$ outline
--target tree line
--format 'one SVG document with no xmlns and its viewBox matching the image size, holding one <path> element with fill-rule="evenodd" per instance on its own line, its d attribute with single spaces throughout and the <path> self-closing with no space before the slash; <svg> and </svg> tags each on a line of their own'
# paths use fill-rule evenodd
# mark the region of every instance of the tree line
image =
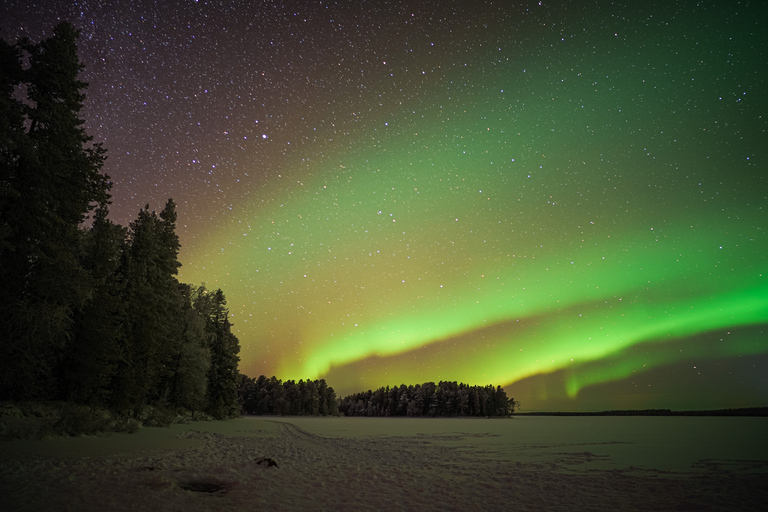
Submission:
<svg viewBox="0 0 768 512">
<path fill-rule="evenodd" d="M 333 388 L 328 386 L 324 379 L 316 380 L 283 381 L 274 376 L 270 378 L 261 375 L 257 380 L 241 374 L 238 386 L 238 395 L 242 413 L 254 415 L 314 415 L 381 416 L 446 417 L 476 416 L 481 417 L 497 416 L 501 417 L 511 415 L 520 404 L 512 398 L 508 398 L 504 389 L 499 386 L 473 386 L 462 383 L 442 381 L 437 384 L 430 382 L 414 385 L 387 386 L 350 395 L 338 400 Z"/>
<path fill-rule="evenodd" d="M 170 198 L 158 214 L 144 206 L 127 228 L 108 220 L 111 180 L 102 171 L 106 150 L 85 132 L 80 114 L 88 85 L 77 78 L 83 67 L 77 56 L 76 42 L 79 32 L 69 22 L 56 25 L 52 37 L 35 44 L 24 38 L 11 45 L 0 38 L 0 284 L 0 400 L 62 400 L 108 408 L 135 416 L 147 404 L 205 412 L 220 418 L 240 413 L 237 398 L 239 341 L 232 332 L 223 291 L 178 282 L 180 242 L 176 233 L 177 207 Z"/>
<path fill-rule="evenodd" d="M 257 380 L 241 374 L 238 390 L 243 414 L 263 415 L 339 415 L 339 403 L 334 389 L 328 386 L 324 379 L 316 380 L 290 380 L 283 382 L 274 376 L 268 379 L 262 374 Z"/>
<path fill-rule="evenodd" d="M 433 381 L 415 385 L 389 386 L 350 395 L 341 400 L 339 412 L 347 416 L 401 416 L 424 417 L 496 416 L 501 417 L 511 415 L 520 404 L 512 398 L 508 398 L 504 389 L 499 386 L 472 386 L 462 383 L 441 381 L 436 385 Z"/>
</svg>

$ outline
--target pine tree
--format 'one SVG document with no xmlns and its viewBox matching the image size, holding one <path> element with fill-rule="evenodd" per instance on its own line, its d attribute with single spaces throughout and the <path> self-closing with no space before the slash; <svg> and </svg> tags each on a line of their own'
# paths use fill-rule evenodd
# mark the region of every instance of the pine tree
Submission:
<svg viewBox="0 0 768 512">
<path fill-rule="evenodd" d="M 179 365 L 184 330 L 188 327 L 184 312 L 184 302 L 179 294 L 179 284 L 174 276 L 180 266 L 177 259 L 179 245 L 175 230 L 175 204 L 169 199 L 160 217 L 148 205 L 141 209 L 136 219 L 130 223 L 128 236 L 129 246 L 124 260 L 126 285 L 125 290 L 125 303 L 127 315 L 125 344 L 123 348 L 123 359 L 118 369 L 115 400 L 113 404 L 119 409 L 138 413 L 146 403 L 170 405 L 173 399 L 174 374 Z"/>
<path fill-rule="evenodd" d="M 22 153 L 31 152 L 31 145 L 27 139 L 24 127 L 25 120 L 22 104 L 13 94 L 22 82 L 23 72 L 20 47 L 8 44 L 5 40 L 0 39 L 0 254 L 3 258 L 3 265 L 0 265 L 0 275 L 3 283 L 10 277 L 8 265 L 11 253 L 15 252 L 13 236 L 14 228 L 9 219 L 13 206 L 18 206 L 20 197 L 16 184 Z"/>
<path fill-rule="evenodd" d="M 318 414 L 325 416 L 330 413 L 329 395 L 329 391 L 332 392 L 332 388 L 328 387 L 326 382 L 324 379 L 320 379 L 317 384 L 319 404 L 318 402 Z M 335 396 L 334 399 L 335 402 Z"/>
<path fill-rule="evenodd" d="M 126 229 L 107 220 L 108 209 L 103 206 L 96 210 L 92 227 L 85 237 L 83 266 L 89 273 L 93 282 L 94 290 L 88 301 L 75 312 L 72 338 L 65 351 L 64 357 L 58 371 L 61 397 L 67 400 L 94 405 L 108 405 L 110 398 L 112 385 L 117 369 L 125 336 L 126 314 L 123 301 L 124 280 L 120 270 L 125 244 Z"/>
<path fill-rule="evenodd" d="M 0 127 L 2 160 L 0 167 L 0 275 L 3 285 L 0 295 L 0 330 L 6 336 L 0 352 L 1 394 L 3 398 L 50 397 L 56 395 L 55 368 L 71 338 L 75 311 L 84 305 L 93 292 L 93 282 L 79 260 L 84 236 L 79 227 L 94 207 L 109 202 L 109 177 L 101 173 L 105 151 L 86 134 L 80 114 L 87 84 L 77 79 L 83 66 L 78 60 L 76 41 L 79 33 L 68 22 L 55 26 L 53 36 L 36 44 L 24 39 L 12 46 L 4 42 L 0 48 L 1 72 Z M 18 102 L 13 94 L 24 91 L 27 97 Z M 23 56 L 27 58 L 28 66 L 22 67 Z"/>
<path fill-rule="evenodd" d="M 211 362 L 211 355 L 205 320 L 192 305 L 192 298 L 196 293 L 194 288 L 189 285 L 182 284 L 178 287 L 184 316 L 181 345 L 174 374 L 173 395 L 172 402 L 174 406 L 194 411 L 205 409 L 207 402 L 208 373 Z"/>
<path fill-rule="evenodd" d="M 204 287 L 200 287 L 195 302 L 195 307 L 206 320 L 206 331 L 209 336 L 210 344 L 211 362 L 208 374 L 208 388 L 207 411 L 216 418 L 225 418 L 235 416 L 238 411 L 237 385 L 239 376 L 238 367 L 240 346 L 237 338 L 231 331 L 231 324 L 228 319 L 229 313 L 226 307 L 226 298 L 220 289 L 208 294 Z"/>
</svg>

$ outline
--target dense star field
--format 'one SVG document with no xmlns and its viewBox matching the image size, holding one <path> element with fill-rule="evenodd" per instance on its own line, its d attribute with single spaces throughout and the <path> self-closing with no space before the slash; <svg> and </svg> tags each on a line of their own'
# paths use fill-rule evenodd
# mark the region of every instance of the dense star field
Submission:
<svg viewBox="0 0 768 512">
<path fill-rule="evenodd" d="M 677 1 L 550 1 L 544 2 L 360 2 L 356 1 L 214 2 L 3 2 L 0 37 L 46 38 L 57 21 L 72 21 L 81 31 L 79 50 L 89 88 L 83 117 L 88 131 L 109 150 L 105 170 L 114 183 L 111 219 L 126 225 L 146 202 L 159 210 L 169 196 L 178 203 L 182 281 L 224 289 L 242 348 L 240 370 L 251 376 L 276 375 L 282 379 L 325 378 L 339 395 L 386 385 L 446 380 L 504 385 L 525 409 L 708 408 L 765 405 L 768 400 L 768 182 L 765 165 L 768 149 L 768 50 L 763 2 Z"/>
</svg>

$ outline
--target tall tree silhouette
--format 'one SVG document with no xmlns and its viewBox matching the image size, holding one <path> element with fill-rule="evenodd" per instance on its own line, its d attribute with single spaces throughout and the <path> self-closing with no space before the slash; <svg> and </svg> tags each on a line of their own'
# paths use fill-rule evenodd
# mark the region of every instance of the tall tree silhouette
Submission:
<svg viewBox="0 0 768 512">
<path fill-rule="evenodd" d="M 183 314 L 183 325 L 181 343 L 174 374 L 172 403 L 176 406 L 188 410 L 205 410 L 207 405 L 208 375 L 211 363 L 211 338 L 206 331 L 206 320 L 193 305 L 193 300 L 199 290 L 186 284 L 180 284 L 179 291 Z"/>
<path fill-rule="evenodd" d="M 3 398 L 51 397 L 56 394 L 54 369 L 71 337 L 74 311 L 83 306 L 93 291 L 93 282 L 78 258 L 84 237 L 79 227 L 96 205 L 108 203 L 109 178 L 101 172 L 105 152 L 85 131 L 80 116 L 87 84 L 77 78 L 83 67 L 78 58 L 76 42 L 79 32 L 66 22 L 54 27 L 53 36 L 36 44 L 24 39 L 11 46 L 4 42 L 0 48 L 0 88 L 0 124 L 2 163 L 0 167 L 0 274 L 3 284 L 0 291 L 0 329 L 6 337 L 0 348 L 0 380 Z M 13 95 L 26 94 L 20 101 Z M 21 66 L 25 57 L 29 66 Z"/>
<path fill-rule="evenodd" d="M 101 206 L 96 211 L 91 229 L 86 233 L 82 259 L 84 268 L 89 272 L 93 283 L 93 293 L 83 306 L 75 311 L 72 339 L 66 348 L 59 370 L 59 388 L 62 399 L 93 405 L 102 405 L 110 402 L 112 385 L 125 341 L 127 316 L 123 300 L 125 284 L 122 268 L 126 229 L 107 220 L 107 206 Z"/>
<path fill-rule="evenodd" d="M 229 313 L 226 307 L 226 299 L 223 292 L 219 289 L 214 292 L 209 292 L 202 286 L 198 291 L 194 304 L 197 310 L 205 320 L 205 330 L 208 336 L 210 351 L 210 366 L 208 372 L 207 397 L 207 411 L 215 417 L 220 418 L 228 417 L 239 413 L 237 389 L 240 378 L 238 368 L 240 346 L 237 338 L 231 331 L 231 324 L 228 319 Z"/>
<path fill-rule="evenodd" d="M 179 284 L 174 275 L 180 266 L 177 260 L 179 244 L 174 232 L 176 216 L 174 203 L 170 198 L 160 215 L 146 207 L 141 209 L 136 219 L 130 223 L 128 235 L 129 246 L 125 260 L 125 301 L 127 314 L 126 335 L 121 364 L 118 369 L 116 396 L 114 404 L 118 409 L 137 412 L 147 403 L 170 403 L 173 384 L 173 374 L 177 366 L 184 328 L 183 306 L 179 294 Z"/>
</svg>

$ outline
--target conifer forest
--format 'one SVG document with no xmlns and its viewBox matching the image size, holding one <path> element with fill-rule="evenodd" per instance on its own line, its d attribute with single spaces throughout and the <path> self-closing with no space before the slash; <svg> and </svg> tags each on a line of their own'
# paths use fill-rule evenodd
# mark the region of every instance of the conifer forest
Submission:
<svg viewBox="0 0 768 512">
<path fill-rule="evenodd" d="M 206 412 L 219 419 L 239 414 L 237 395 L 239 341 L 231 331 L 225 293 L 179 282 L 176 277 L 179 267 L 176 205 L 170 198 L 159 213 L 146 205 L 126 228 L 109 220 L 111 179 L 101 171 L 107 151 L 84 131 L 81 115 L 87 84 L 77 78 L 83 67 L 77 56 L 77 30 L 67 22 L 54 28 L 53 36 L 36 44 L 24 38 L 12 44 L 0 39 L 0 280 L 0 334 L 0 400 L 57 400 L 107 408 L 129 415 L 137 415 L 147 405 Z"/>
</svg>

